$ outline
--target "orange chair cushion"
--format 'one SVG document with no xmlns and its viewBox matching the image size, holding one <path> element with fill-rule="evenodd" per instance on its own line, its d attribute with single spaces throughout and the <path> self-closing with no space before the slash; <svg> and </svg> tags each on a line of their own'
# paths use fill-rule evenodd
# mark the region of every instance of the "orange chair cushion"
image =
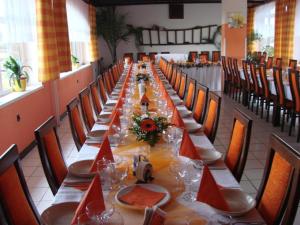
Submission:
<svg viewBox="0 0 300 225">
<path fill-rule="evenodd" d="M 187 96 L 185 106 L 189 109 L 191 109 L 193 101 L 194 93 L 195 89 L 195 85 L 192 81 L 189 85 Z"/>
<path fill-rule="evenodd" d="M 104 85 L 102 80 L 100 79 L 99 78 L 100 92 L 104 105 L 106 103 L 107 99 L 107 98 Z"/>
<path fill-rule="evenodd" d="M 225 158 L 225 162 L 229 169 L 233 172 L 237 169 L 238 162 L 242 152 L 244 142 L 245 132 L 245 126 L 238 120 L 236 120 L 234 126 L 232 133 L 232 135 L 228 150 L 226 160 Z"/>
<path fill-rule="evenodd" d="M 276 218 L 279 212 L 282 203 L 286 194 L 289 184 L 289 180 L 292 170 L 292 166 L 284 159 L 277 153 L 275 153 L 274 156 L 269 176 L 260 202 L 258 206 L 258 210 L 268 225 L 274 224 Z"/>
<path fill-rule="evenodd" d="M 199 121 L 203 112 L 204 108 L 205 98 L 205 92 L 201 90 L 199 90 L 197 98 L 197 100 L 194 110 L 193 116 L 196 121 Z"/>
<path fill-rule="evenodd" d="M 186 77 L 182 76 L 181 80 L 180 85 L 179 93 L 178 94 L 180 98 L 183 98 L 185 90 Z"/>
<path fill-rule="evenodd" d="M 95 121 L 93 113 L 92 108 L 89 97 L 88 95 L 84 95 L 82 98 L 82 101 L 83 109 L 85 113 L 88 127 L 90 128 L 88 129 L 92 129 L 92 128 L 95 123 Z"/>
<path fill-rule="evenodd" d="M 68 172 L 64 160 L 60 151 L 56 136 L 53 130 L 50 131 L 50 132 L 43 137 L 43 140 L 50 163 L 55 176 L 58 183 L 61 184 L 65 178 Z"/>
<path fill-rule="evenodd" d="M 81 145 L 83 145 L 86 139 L 86 136 L 83 128 L 82 123 L 79 112 L 78 107 L 77 107 L 73 109 L 71 113 L 73 115 L 71 115 L 73 119 L 73 123 L 74 127 L 78 140 Z"/>
<path fill-rule="evenodd" d="M 180 84 L 181 76 L 180 72 L 177 72 L 177 75 L 175 84 L 174 88 L 176 92 L 177 90 L 178 92 Z"/>
<path fill-rule="evenodd" d="M 0 177 L 0 192 L 1 200 L 8 212 L 7 211 L 9 217 L 12 221 L 13 224 L 20 225 L 37 225 L 39 224 L 35 217 L 35 216 L 28 202 L 24 192 L 21 184 L 15 167 L 12 166 L 6 170 Z"/>
<path fill-rule="evenodd" d="M 95 107 L 96 107 L 98 112 L 100 113 L 102 110 L 102 109 L 101 105 L 100 100 L 96 86 L 93 86 L 91 89 L 92 96 L 94 101 Z"/>
<path fill-rule="evenodd" d="M 207 137 L 210 137 L 212 133 L 213 129 L 217 114 L 217 102 L 213 100 L 210 100 L 210 102 L 207 117 L 204 126 L 204 132 Z"/>
</svg>

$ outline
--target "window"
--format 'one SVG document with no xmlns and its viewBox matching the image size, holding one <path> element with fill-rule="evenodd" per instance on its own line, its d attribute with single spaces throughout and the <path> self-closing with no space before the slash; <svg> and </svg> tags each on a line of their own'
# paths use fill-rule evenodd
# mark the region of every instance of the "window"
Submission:
<svg viewBox="0 0 300 225">
<path fill-rule="evenodd" d="M 8 57 L 11 56 L 22 62 L 23 65 L 27 65 L 31 67 L 29 85 L 38 83 L 37 74 L 37 43 L 35 9 L 35 0 L 0 0 L 0 6 L 1 10 L 0 11 L 0 96 L 9 93 L 11 89 L 9 84 L 9 80 L 8 73 L 4 70 L 3 64 Z"/>
<path fill-rule="evenodd" d="M 256 50 L 260 51 L 264 51 L 267 45 L 268 46 L 274 47 L 275 26 L 275 2 L 270 2 L 272 3 L 265 4 L 261 6 L 255 8 L 254 19 L 254 31 L 261 35 L 262 39 L 256 43 Z"/>
<path fill-rule="evenodd" d="M 67 0 L 67 14 L 69 34 L 71 54 L 78 58 L 80 64 L 85 64 L 89 62 L 89 51 L 90 32 L 88 16 L 89 16 L 88 11 L 88 5 L 81 0 Z"/>
<path fill-rule="evenodd" d="M 299 27 L 300 21 L 300 0 L 297 0 L 296 5 L 295 15 L 295 19 L 294 38 L 294 58 L 298 60 L 299 63 L 300 61 L 300 50 L 299 46 L 300 40 L 300 25 Z"/>
</svg>

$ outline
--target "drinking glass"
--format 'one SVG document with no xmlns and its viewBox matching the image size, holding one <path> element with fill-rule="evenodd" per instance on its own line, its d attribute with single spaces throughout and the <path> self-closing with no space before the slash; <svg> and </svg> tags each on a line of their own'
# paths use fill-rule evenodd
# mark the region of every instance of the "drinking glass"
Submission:
<svg viewBox="0 0 300 225">
<path fill-rule="evenodd" d="M 99 204 L 99 201 L 90 201 L 86 206 L 86 214 L 89 219 L 95 223 L 93 224 L 98 224 L 99 222 L 99 220 L 103 211 L 101 204 Z M 84 220 L 88 221 L 88 220 L 84 218 L 84 216 L 80 219 Z"/>
<path fill-rule="evenodd" d="M 77 225 L 96 225 L 98 224 L 97 221 L 94 221 L 91 219 L 89 217 L 86 213 L 84 213 L 80 214 L 77 218 Z"/>
<path fill-rule="evenodd" d="M 182 168 L 180 164 L 178 166 L 178 162 L 172 162 L 169 167 L 169 171 L 171 175 L 175 176 L 176 184 L 176 188 L 173 190 L 176 192 L 180 192 L 182 189 L 182 177 L 184 177 L 183 173 L 182 172 Z"/>
<path fill-rule="evenodd" d="M 111 187 L 111 168 L 110 163 L 111 165 L 111 161 L 104 158 L 97 162 L 97 171 L 101 181 L 102 187 L 105 190 L 109 190 Z"/>
</svg>

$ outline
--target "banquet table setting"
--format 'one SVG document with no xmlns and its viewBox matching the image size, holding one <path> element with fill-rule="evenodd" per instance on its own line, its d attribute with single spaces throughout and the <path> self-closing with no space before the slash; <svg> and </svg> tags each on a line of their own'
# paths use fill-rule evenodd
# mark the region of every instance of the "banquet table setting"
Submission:
<svg viewBox="0 0 300 225">
<path fill-rule="evenodd" d="M 179 111 L 188 111 L 178 96 L 172 92 L 169 84 L 158 65 L 140 62 L 126 66 L 101 115 L 104 121 L 95 123 L 89 136 L 78 153 L 77 158 L 69 167 L 68 174 L 56 195 L 52 205 L 43 212 L 41 217 L 44 224 L 109 224 L 122 225 L 163 224 L 168 225 L 203 224 L 266 224 L 255 208 L 256 203 L 254 198 L 244 192 L 222 159 L 222 154 L 215 149 L 213 145 L 203 132 L 203 126 L 197 123 L 190 114 L 180 114 Z"/>
</svg>

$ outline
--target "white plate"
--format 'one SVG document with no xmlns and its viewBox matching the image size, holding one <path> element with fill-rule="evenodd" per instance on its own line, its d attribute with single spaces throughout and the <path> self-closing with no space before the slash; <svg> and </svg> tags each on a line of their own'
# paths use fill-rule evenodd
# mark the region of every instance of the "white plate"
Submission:
<svg viewBox="0 0 300 225">
<path fill-rule="evenodd" d="M 180 98 L 176 98 L 172 99 L 172 100 L 175 106 L 181 105 L 183 102 Z"/>
<path fill-rule="evenodd" d="M 208 165 L 211 164 L 215 163 L 218 160 L 222 158 L 222 154 L 219 152 L 213 149 L 209 149 L 198 147 L 196 147 L 197 150 L 200 156 L 204 163 Z"/>
<path fill-rule="evenodd" d="M 96 130 L 92 131 L 87 134 L 87 138 L 90 139 L 102 140 L 103 137 L 107 130 Z"/>
<path fill-rule="evenodd" d="M 185 109 L 179 109 L 178 111 L 182 118 L 184 118 L 188 117 L 192 115 L 192 111 Z"/>
<path fill-rule="evenodd" d="M 202 129 L 202 125 L 195 122 L 187 122 L 186 124 L 185 122 L 185 127 L 188 131 L 190 133 L 194 133 Z"/>
<path fill-rule="evenodd" d="M 125 194 L 129 193 L 135 186 L 138 185 L 146 189 L 157 192 L 161 192 L 166 194 L 164 198 L 159 202 L 155 205 L 155 206 L 159 207 L 165 205 L 169 201 L 171 197 L 169 192 L 168 191 L 168 190 L 161 186 L 153 184 L 136 184 L 135 185 L 131 185 L 123 188 L 119 190 L 115 196 L 115 199 L 118 204 L 126 208 L 137 210 L 143 210 L 146 208 L 130 205 L 125 203 L 118 199 Z"/>
<path fill-rule="evenodd" d="M 241 216 L 245 214 L 254 208 L 255 208 L 256 204 L 256 203 L 255 199 L 251 196 L 245 193 L 240 189 L 230 189 L 226 188 L 222 189 L 221 190 L 221 191 L 230 209 L 230 211 L 224 211 L 213 207 L 216 211 L 222 214 L 233 216 Z"/>
<path fill-rule="evenodd" d="M 47 225 L 62 225 L 71 224 L 71 222 L 74 216 L 74 214 L 79 204 L 80 203 L 76 203 L 67 202 L 63 203 L 62 203 L 54 205 L 51 206 L 44 211 L 41 216 L 42 224 Z"/>
<path fill-rule="evenodd" d="M 177 94 L 175 90 L 171 89 L 167 91 L 169 95 L 173 95 Z"/>
<path fill-rule="evenodd" d="M 102 114 L 98 116 L 99 123 L 100 122 L 105 123 L 109 123 L 111 120 L 111 114 Z"/>
<path fill-rule="evenodd" d="M 72 163 L 68 168 L 68 172 L 69 170 L 70 174 L 78 177 L 87 178 L 92 177 L 96 174 L 90 172 L 90 169 L 93 163 L 93 160 L 82 160 Z"/>
</svg>

